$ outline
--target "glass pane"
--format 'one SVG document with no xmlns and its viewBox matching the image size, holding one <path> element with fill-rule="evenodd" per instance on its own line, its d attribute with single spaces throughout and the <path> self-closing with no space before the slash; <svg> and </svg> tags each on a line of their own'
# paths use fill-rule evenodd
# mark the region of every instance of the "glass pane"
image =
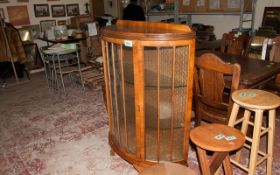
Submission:
<svg viewBox="0 0 280 175">
<path fill-rule="evenodd" d="M 183 160 L 184 126 L 185 121 L 186 91 L 188 52 L 189 47 L 185 46 L 186 47 L 163 47 L 158 49 L 155 47 L 144 47 L 144 54 L 145 102 L 146 150 L 146 159 L 153 161 L 172 161 Z M 173 68 L 173 62 L 174 64 L 174 71 Z M 175 51 L 175 57 L 173 56 Z M 174 92 L 172 89 L 174 86 Z"/>
</svg>

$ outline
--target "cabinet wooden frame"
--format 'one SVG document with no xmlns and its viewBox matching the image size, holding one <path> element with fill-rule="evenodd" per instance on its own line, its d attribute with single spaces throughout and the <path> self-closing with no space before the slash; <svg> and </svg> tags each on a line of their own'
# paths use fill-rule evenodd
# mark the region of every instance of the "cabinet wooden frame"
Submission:
<svg viewBox="0 0 280 175">
<path fill-rule="evenodd" d="M 173 161 L 179 163 L 186 163 L 188 158 L 190 124 L 192 104 L 193 81 L 195 42 L 195 35 L 189 27 L 185 25 L 158 23 L 134 21 L 128 21 L 118 20 L 115 28 L 111 26 L 106 27 L 102 30 L 101 37 L 106 95 L 106 101 L 109 118 L 109 142 L 113 150 L 137 168 L 148 166 L 160 161 Z M 168 106 L 172 113 L 159 114 L 161 109 L 161 108 Z M 159 133 L 163 131 L 173 133 L 167 136 L 163 136 Z M 175 130 L 182 135 L 174 134 Z M 174 121 L 181 121 L 181 124 Z M 154 93 L 158 95 L 153 96 Z"/>
</svg>

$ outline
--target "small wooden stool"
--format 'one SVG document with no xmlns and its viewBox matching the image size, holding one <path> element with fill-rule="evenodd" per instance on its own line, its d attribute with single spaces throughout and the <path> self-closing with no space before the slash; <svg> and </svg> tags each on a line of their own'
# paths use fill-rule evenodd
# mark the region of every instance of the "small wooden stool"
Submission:
<svg viewBox="0 0 280 175">
<path fill-rule="evenodd" d="M 267 174 L 272 174 L 272 170 L 273 148 L 274 140 L 275 124 L 276 108 L 280 106 L 280 98 L 276 95 L 262 90 L 252 89 L 243 89 L 235 91 L 232 95 L 232 98 L 234 102 L 232 112 L 229 121 L 228 125 L 233 127 L 238 124 L 242 123 L 241 132 L 246 135 L 247 134 L 248 126 L 250 125 L 254 127 L 253 132 L 253 138 L 247 137 L 246 138 L 247 141 L 252 143 L 251 145 L 245 144 L 244 147 L 248 149 L 251 149 L 250 154 L 249 167 L 244 167 L 246 166 L 239 164 L 240 160 L 241 150 L 236 155 L 235 160 L 231 160 L 231 162 L 240 168 L 248 172 L 249 175 L 255 175 L 256 171 L 256 167 L 265 160 L 267 159 Z M 267 153 L 259 150 L 260 139 L 264 134 L 268 134 L 268 138 Z M 269 111 L 268 122 L 268 128 L 262 126 L 263 114 L 265 110 Z M 245 108 L 244 117 L 237 120 L 238 111 L 240 107 Z M 250 122 L 251 112 L 255 112 L 254 122 Z M 262 156 L 262 158 L 258 160 L 258 155 Z"/>
<path fill-rule="evenodd" d="M 202 125 L 193 129 L 190 134 L 190 137 L 193 143 L 196 145 L 201 169 L 203 175 L 213 175 L 218 169 L 221 164 L 223 164 L 224 170 L 224 174 L 231 175 L 232 171 L 230 163 L 229 152 L 236 150 L 242 147 L 245 141 L 245 136 L 238 130 L 223 124 L 208 124 L 206 125 Z M 208 160 L 206 151 L 213 151 L 214 153 L 209 162 Z M 230 140 L 229 136 L 233 136 Z"/>
<path fill-rule="evenodd" d="M 146 168 L 138 174 L 141 175 L 195 175 L 196 173 L 192 170 L 186 166 L 176 163 L 172 163 L 166 162 L 164 163 L 160 163 Z"/>
</svg>

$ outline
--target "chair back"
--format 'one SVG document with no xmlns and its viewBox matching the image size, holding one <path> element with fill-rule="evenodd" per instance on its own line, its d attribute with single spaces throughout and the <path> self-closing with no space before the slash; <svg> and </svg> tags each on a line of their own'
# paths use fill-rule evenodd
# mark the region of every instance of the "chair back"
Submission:
<svg viewBox="0 0 280 175">
<path fill-rule="evenodd" d="M 221 52 L 236 55 L 246 55 L 247 46 L 249 41 L 249 37 L 244 33 L 243 33 L 240 35 L 238 35 L 232 32 L 228 33 L 224 33 L 221 42 Z"/>
<path fill-rule="evenodd" d="M 270 61 L 279 62 L 280 62 L 280 36 L 276 36 L 278 37 L 273 38 L 272 42 L 272 46 L 269 56 Z"/>
<path fill-rule="evenodd" d="M 220 59 L 218 56 L 213 53 L 205 53 L 198 58 L 197 59 L 195 65 L 194 79 L 195 83 L 195 93 L 196 115 L 196 125 L 200 125 L 200 120 L 205 120 L 209 122 L 213 122 L 222 123 L 226 124 L 228 120 L 230 113 L 232 104 L 231 99 L 231 93 L 238 88 L 240 76 L 240 71 L 241 69 L 239 64 L 229 64 Z"/>
</svg>

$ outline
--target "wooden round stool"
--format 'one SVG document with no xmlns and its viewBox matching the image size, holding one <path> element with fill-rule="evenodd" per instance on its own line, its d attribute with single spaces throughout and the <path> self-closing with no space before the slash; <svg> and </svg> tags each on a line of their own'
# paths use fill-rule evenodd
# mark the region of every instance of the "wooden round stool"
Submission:
<svg viewBox="0 0 280 175">
<path fill-rule="evenodd" d="M 238 124 L 242 123 L 241 130 L 243 134 L 247 135 L 248 126 L 250 125 L 253 126 L 253 137 L 251 138 L 247 136 L 246 141 L 250 142 L 252 145 L 245 144 L 244 147 L 250 150 L 250 155 L 249 166 L 245 166 L 239 163 L 240 159 L 241 151 L 236 154 L 235 160 L 231 160 L 233 164 L 244 170 L 248 172 L 249 175 L 255 175 L 256 171 L 256 167 L 265 160 L 267 159 L 267 174 L 272 174 L 272 166 L 273 148 L 274 140 L 275 124 L 276 108 L 280 106 L 280 97 L 274 94 L 262 90 L 252 89 L 243 89 L 235 91 L 232 95 L 232 98 L 234 102 L 232 112 L 229 121 L 228 125 L 233 127 Z M 268 134 L 268 140 L 267 151 L 266 153 L 260 150 L 259 149 L 260 139 L 264 134 Z M 263 116 L 264 111 L 268 111 L 268 127 L 262 126 Z M 245 108 L 244 117 L 237 119 L 238 112 L 240 107 Z M 255 112 L 254 122 L 250 122 L 251 112 Z M 259 154 L 262 158 L 258 160 L 258 156 Z"/>
<path fill-rule="evenodd" d="M 230 163 L 229 152 L 236 150 L 242 147 L 245 141 L 245 136 L 238 130 L 229 126 L 221 124 L 209 124 L 205 125 L 202 125 L 193 129 L 190 134 L 190 137 L 193 143 L 196 145 L 201 169 L 203 175 L 213 175 L 217 171 L 221 164 L 223 164 L 224 170 L 224 174 L 229 175 L 227 174 L 232 174 L 232 171 Z M 215 152 L 211 158 L 209 162 L 208 160 L 206 151 L 210 151 Z"/>
<path fill-rule="evenodd" d="M 160 163 L 146 168 L 138 174 L 141 175 L 195 175 L 196 173 L 192 170 L 186 166 L 176 163 L 172 163 L 166 162 L 164 163 Z"/>
</svg>

